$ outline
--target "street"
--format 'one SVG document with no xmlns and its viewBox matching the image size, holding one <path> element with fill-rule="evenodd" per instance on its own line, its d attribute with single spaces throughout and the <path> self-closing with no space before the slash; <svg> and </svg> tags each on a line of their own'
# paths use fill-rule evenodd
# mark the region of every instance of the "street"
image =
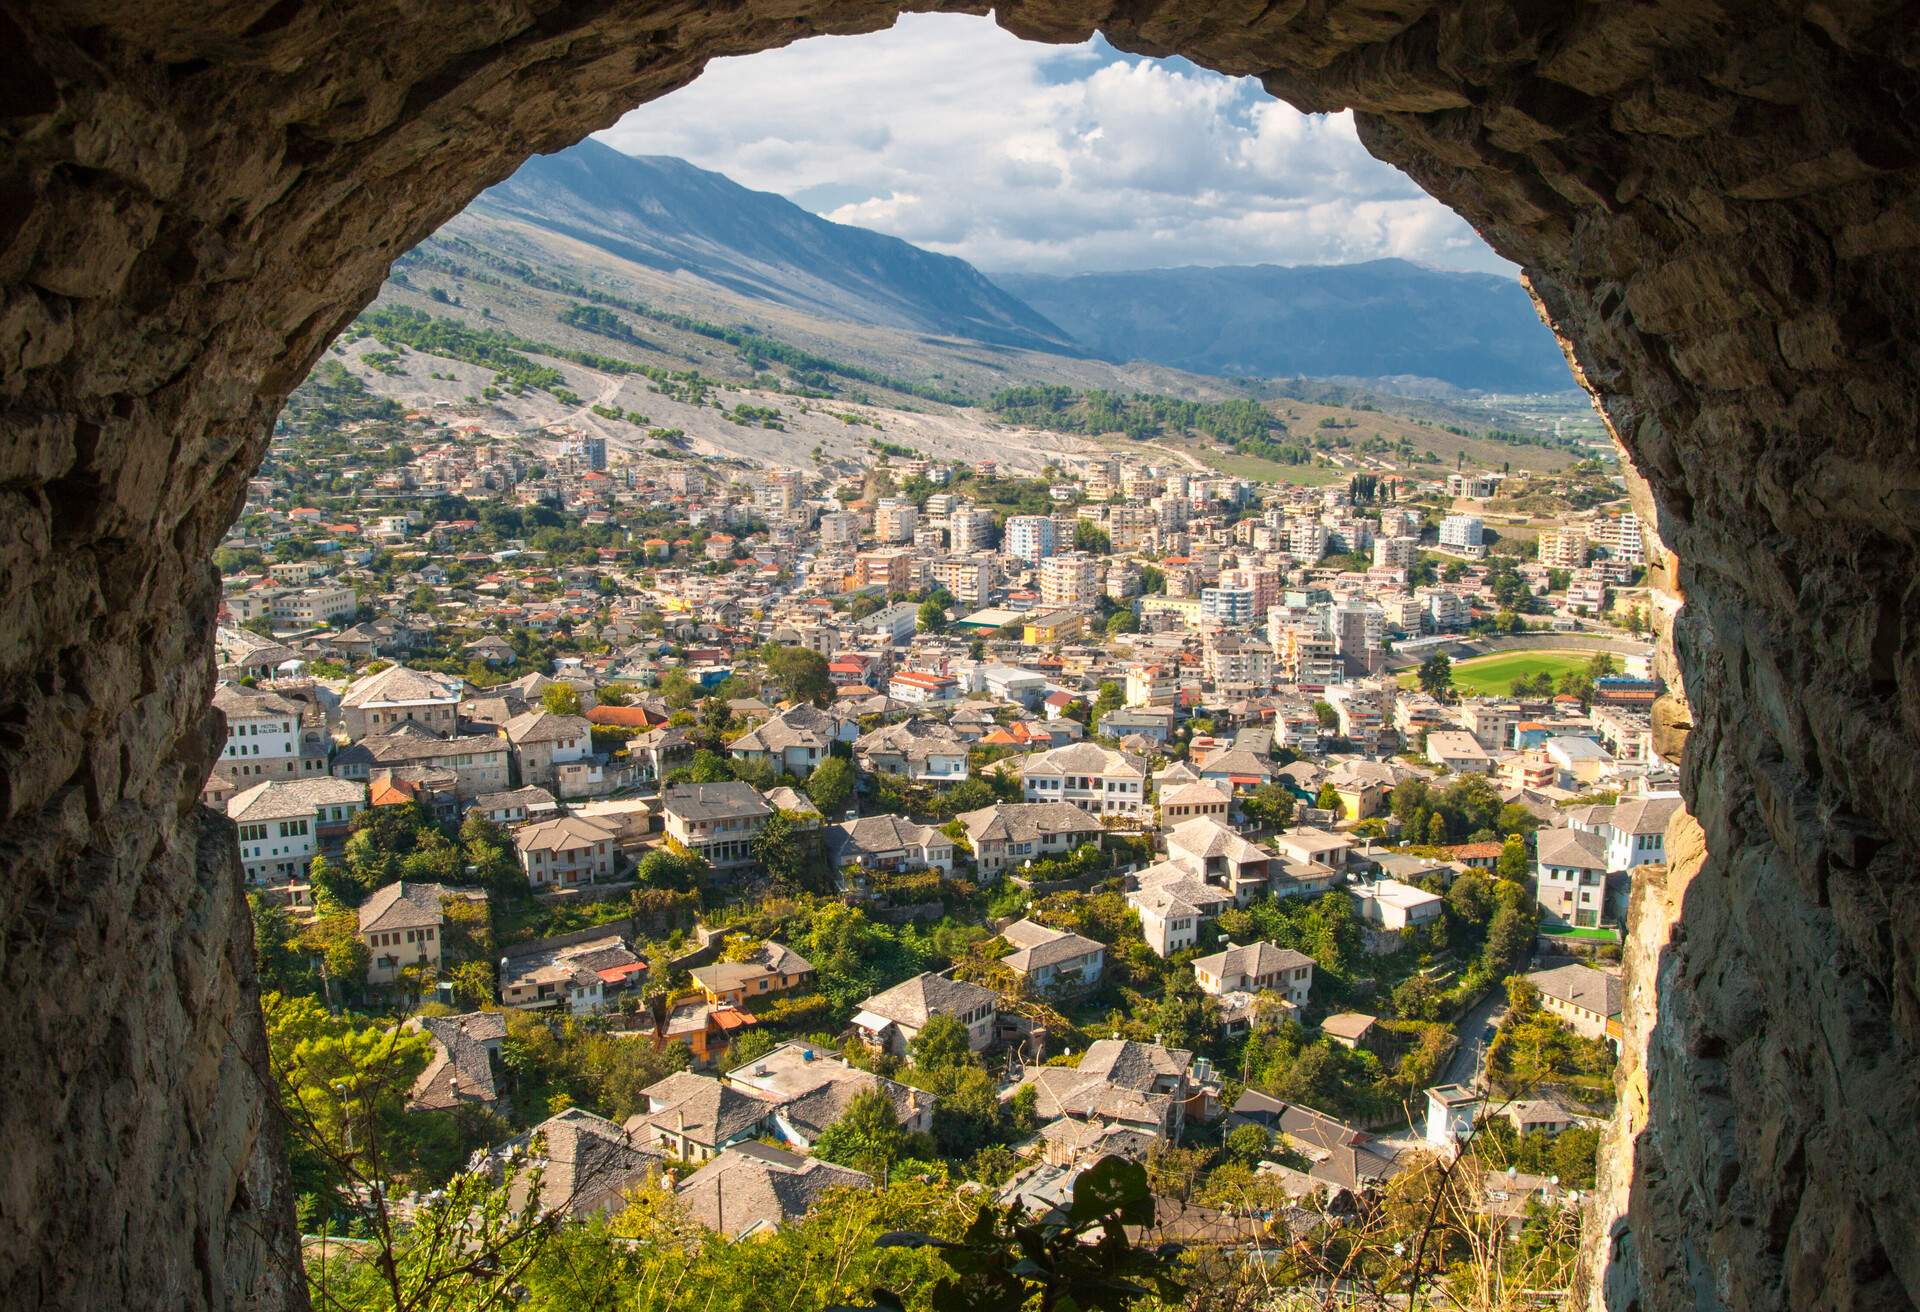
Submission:
<svg viewBox="0 0 1920 1312">
<path fill-rule="evenodd" d="M 1504 989 L 1494 988 L 1464 1016 L 1456 1029 L 1459 1040 L 1457 1048 L 1441 1073 L 1439 1083 L 1479 1086 L 1483 1078 L 1486 1045 L 1482 1037 L 1487 1027 L 1498 1025 L 1506 1013 L 1506 998 Z"/>
</svg>

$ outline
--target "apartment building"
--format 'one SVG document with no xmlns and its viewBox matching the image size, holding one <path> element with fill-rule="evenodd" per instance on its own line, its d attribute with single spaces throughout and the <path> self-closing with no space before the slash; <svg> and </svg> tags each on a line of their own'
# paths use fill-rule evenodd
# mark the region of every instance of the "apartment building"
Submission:
<svg viewBox="0 0 1920 1312">
<path fill-rule="evenodd" d="M 1003 530 L 1002 546 L 1005 554 L 1035 564 L 1055 553 L 1057 537 L 1055 521 L 1049 516 L 1020 515 L 1007 518 Z"/>
<path fill-rule="evenodd" d="M 1086 609 L 1095 605 L 1101 592 L 1100 559 L 1088 552 L 1071 551 L 1049 555 L 1040 561 L 1038 572 L 1042 606 L 1049 609 Z"/>
</svg>

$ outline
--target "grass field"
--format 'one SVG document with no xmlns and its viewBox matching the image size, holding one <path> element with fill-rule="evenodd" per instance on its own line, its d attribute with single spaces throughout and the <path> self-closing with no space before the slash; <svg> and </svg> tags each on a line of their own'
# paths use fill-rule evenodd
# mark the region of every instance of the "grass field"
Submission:
<svg viewBox="0 0 1920 1312">
<path fill-rule="evenodd" d="M 1488 696 L 1505 696 L 1516 678 L 1535 676 L 1544 671 L 1558 678 L 1561 674 L 1584 668 L 1594 654 L 1589 652 L 1556 650 L 1502 652 L 1452 662 L 1453 685 L 1463 695 Z M 1401 685 L 1407 687 L 1418 686 L 1417 668 L 1399 675 Z"/>
</svg>

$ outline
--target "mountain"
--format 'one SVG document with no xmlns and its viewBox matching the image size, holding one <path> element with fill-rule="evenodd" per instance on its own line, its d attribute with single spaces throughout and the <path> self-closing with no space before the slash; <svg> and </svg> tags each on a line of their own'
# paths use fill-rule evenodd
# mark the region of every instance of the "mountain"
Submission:
<svg viewBox="0 0 1920 1312">
<path fill-rule="evenodd" d="M 1486 274 L 1438 271 L 1393 258 L 1349 265 L 1189 267 L 1066 276 L 995 274 L 998 285 L 1074 336 L 1088 351 L 1111 360 L 1145 360 L 1196 373 L 1232 376 L 1417 376 L 1471 389 L 1501 392 L 1564 391 L 1572 385 L 1560 347 L 1538 317 L 1525 290 L 1512 279 Z"/>
<path fill-rule="evenodd" d="M 1069 355 L 1085 354 L 1061 330 L 960 259 L 927 252 L 899 239 L 825 220 L 774 194 L 754 191 L 674 157 L 627 155 L 589 139 L 556 154 L 530 159 L 516 174 L 477 197 L 469 212 L 523 222 L 591 245 L 632 263 L 677 276 L 692 276 L 740 295 L 827 318 Z"/>
</svg>

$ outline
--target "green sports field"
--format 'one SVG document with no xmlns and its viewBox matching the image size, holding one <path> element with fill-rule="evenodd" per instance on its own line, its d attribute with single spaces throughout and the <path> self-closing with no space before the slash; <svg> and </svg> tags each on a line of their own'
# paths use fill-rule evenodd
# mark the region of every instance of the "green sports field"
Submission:
<svg viewBox="0 0 1920 1312">
<path fill-rule="evenodd" d="M 1557 678 L 1563 673 L 1583 669 L 1591 659 L 1593 652 L 1558 650 L 1535 650 L 1502 652 L 1473 658 L 1453 660 L 1452 672 L 1454 686 L 1462 695 L 1503 696 L 1509 693 L 1512 682 L 1517 678 L 1532 677 L 1544 671 Z M 1418 686 L 1417 667 L 1399 675 L 1402 687 Z"/>
</svg>

